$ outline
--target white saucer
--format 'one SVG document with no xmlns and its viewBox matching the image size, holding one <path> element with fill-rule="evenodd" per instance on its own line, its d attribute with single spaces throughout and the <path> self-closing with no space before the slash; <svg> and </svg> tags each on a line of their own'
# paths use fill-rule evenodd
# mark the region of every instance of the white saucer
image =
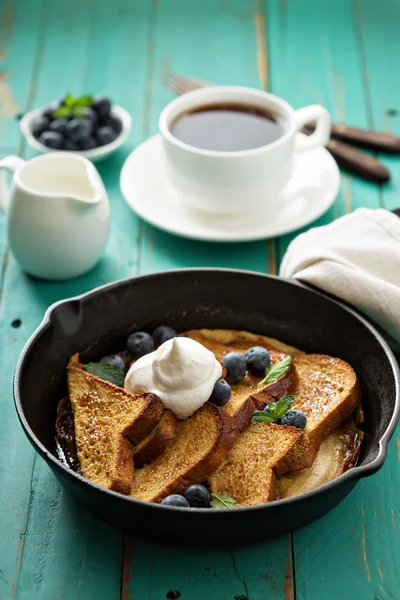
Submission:
<svg viewBox="0 0 400 600">
<path fill-rule="evenodd" d="M 340 183 L 340 174 L 336 163 L 325 148 L 319 148 L 299 155 L 293 175 L 277 201 L 282 207 L 275 215 L 268 215 L 261 205 L 258 210 L 228 217 L 210 214 L 191 208 L 185 204 L 184 199 L 168 180 L 161 139 L 159 133 L 143 143 L 129 155 L 121 171 L 120 184 L 123 196 L 132 209 L 142 218 L 154 226 L 177 235 L 198 240 L 220 242 L 243 242 L 279 236 L 302 227 L 320 217 L 332 204 L 338 192 Z"/>
</svg>

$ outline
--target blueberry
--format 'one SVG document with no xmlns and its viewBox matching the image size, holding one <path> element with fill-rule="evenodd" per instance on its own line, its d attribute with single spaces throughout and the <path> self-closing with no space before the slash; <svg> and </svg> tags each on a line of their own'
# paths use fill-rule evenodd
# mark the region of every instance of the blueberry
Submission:
<svg viewBox="0 0 400 600">
<path fill-rule="evenodd" d="M 68 139 L 66 139 L 65 141 L 64 139 L 63 149 L 67 151 L 76 151 L 79 149 L 77 144 L 72 140 Z"/>
<path fill-rule="evenodd" d="M 128 337 L 127 344 L 127 349 L 129 353 L 132 357 L 136 359 L 141 357 L 149 353 L 154 350 L 154 344 L 153 339 L 151 335 L 145 332 L 137 332 L 132 334 Z"/>
<path fill-rule="evenodd" d="M 152 335 L 156 349 L 157 348 L 164 343 L 169 340 L 177 336 L 177 332 L 172 327 L 162 325 L 155 328 Z"/>
<path fill-rule="evenodd" d="M 190 506 L 188 501 L 184 496 L 177 494 L 172 494 L 163 499 L 161 503 L 163 505 L 173 506 L 180 507 L 188 507 Z"/>
<path fill-rule="evenodd" d="M 101 125 L 104 126 L 109 127 L 119 135 L 121 133 L 122 129 L 122 124 L 121 120 L 116 117 L 110 115 L 105 118 L 101 120 Z"/>
<path fill-rule="evenodd" d="M 51 120 L 53 119 L 53 112 L 62 105 L 63 101 L 62 99 L 62 101 L 58 100 L 60 101 L 55 101 L 50 104 L 47 106 L 42 110 L 42 115 Z"/>
<path fill-rule="evenodd" d="M 244 355 L 246 362 L 248 370 L 254 372 L 261 372 L 268 368 L 271 362 L 271 358 L 269 353 L 264 347 L 255 346 L 246 351 Z"/>
<path fill-rule="evenodd" d="M 303 429 L 306 427 L 307 421 L 306 415 L 300 410 L 293 409 L 288 411 L 281 420 L 281 424 Z"/>
<path fill-rule="evenodd" d="M 103 118 L 110 114 L 111 107 L 111 102 L 109 98 L 105 96 L 97 96 L 94 100 L 92 107 L 100 118 Z"/>
<path fill-rule="evenodd" d="M 227 379 L 229 383 L 234 384 L 239 383 L 244 377 L 246 373 L 246 362 L 244 356 L 238 352 L 230 352 L 226 354 L 223 360 L 223 364 L 226 369 L 227 373 Z"/>
<path fill-rule="evenodd" d="M 209 400 L 218 406 L 222 406 L 226 404 L 230 400 L 231 396 L 231 389 L 228 383 L 220 378 L 215 384 Z"/>
<path fill-rule="evenodd" d="M 82 118 L 88 118 L 92 123 L 93 127 L 96 127 L 98 122 L 98 117 L 97 113 L 91 108 L 89 107 L 85 107 L 81 109 L 81 112 Z"/>
<path fill-rule="evenodd" d="M 106 145 L 112 142 L 118 137 L 116 132 L 114 130 L 109 127 L 99 127 L 96 134 L 99 145 L 102 146 Z"/>
<path fill-rule="evenodd" d="M 50 120 L 52 119 L 52 114 L 57 107 L 52 105 L 50 105 L 48 106 L 42 110 L 42 116 Z"/>
<path fill-rule="evenodd" d="M 78 145 L 80 150 L 89 150 L 93 149 L 97 147 L 97 143 L 95 138 L 93 136 L 89 136 L 87 137 L 82 139 L 78 141 Z"/>
<path fill-rule="evenodd" d="M 52 149 L 60 149 L 63 145 L 64 139 L 62 135 L 56 132 L 48 131 L 44 131 L 39 138 L 39 141 L 46 146 Z"/>
<path fill-rule="evenodd" d="M 184 494 L 184 497 L 187 501 L 190 507 L 203 508 L 208 508 L 210 504 L 210 494 L 208 490 L 205 486 L 199 484 L 195 484 L 188 487 Z"/>
<path fill-rule="evenodd" d="M 121 356 L 113 354 L 114 355 L 107 355 L 103 357 L 100 361 L 100 362 L 108 364 L 117 368 L 121 370 L 121 371 L 125 371 L 125 365 L 124 361 Z"/>
<path fill-rule="evenodd" d="M 67 132 L 68 120 L 69 119 L 63 118 L 55 118 L 49 125 L 48 129 L 55 132 L 59 133 L 63 136 L 65 136 Z"/>
<path fill-rule="evenodd" d="M 50 120 L 49 118 L 44 116 L 40 116 L 39 118 L 35 120 L 32 126 L 32 133 L 34 137 L 39 138 L 42 133 L 49 128 Z"/>
<path fill-rule="evenodd" d="M 78 141 L 91 135 L 92 129 L 92 124 L 90 120 L 86 118 L 81 119 L 79 118 L 75 118 L 68 122 L 67 131 L 70 138 L 75 141 Z"/>
</svg>

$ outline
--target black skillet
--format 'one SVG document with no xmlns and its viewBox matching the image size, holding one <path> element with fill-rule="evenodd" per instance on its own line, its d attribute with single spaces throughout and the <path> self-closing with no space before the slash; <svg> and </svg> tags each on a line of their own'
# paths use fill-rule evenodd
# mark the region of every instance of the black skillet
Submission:
<svg viewBox="0 0 400 600">
<path fill-rule="evenodd" d="M 42 323 L 24 348 L 16 369 L 14 385 L 15 404 L 22 425 L 28 438 L 67 490 L 91 511 L 108 522 L 136 534 L 169 542 L 199 545 L 221 545 L 253 542 L 280 535 L 308 524 L 328 512 L 348 494 L 360 479 L 376 472 L 384 463 L 389 443 L 399 417 L 400 406 L 399 369 L 393 354 L 381 336 L 366 320 L 344 304 L 295 282 L 244 271 L 213 269 L 187 269 L 153 274 L 105 286 L 77 298 L 58 303 L 49 308 Z M 96 360 L 105 354 L 123 349 L 127 334 L 137 328 L 151 329 L 161 323 L 183 330 L 200 327 L 243 329 L 274 337 L 310 352 L 319 352 L 343 358 L 355 368 L 362 388 L 365 417 L 365 437 L 358 466 L 320 488 L 293 498 L 253 507 L 227 510 L 181 509 L 140 502 L 96 486 L 61 464 L 54 454 L 54 444 L 56 405 L 66 391 L 65 367 L 70 356 L 77 351 L 83 353 L 84 360 Z"/>
</svg>

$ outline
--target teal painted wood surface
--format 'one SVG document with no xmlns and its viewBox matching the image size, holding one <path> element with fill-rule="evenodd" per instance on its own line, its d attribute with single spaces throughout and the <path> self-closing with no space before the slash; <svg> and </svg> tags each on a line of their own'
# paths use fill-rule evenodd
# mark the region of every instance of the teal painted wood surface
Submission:
<svg viewBox="0 0 400 600">
<path fill-rule="evenodd" d="M 166 268 L 203 265 L 236 267 L 275 272 L 289 242 L 298 232 L 276 240 L 236 245 L 205 244 L 178 239 L 144 224 L 125 205 L 118 187 L 119 171 L 129 151 L 157 130 L 158 113 L 173 96 L 162 84 L 162 67 L 167 63 L 178 72 L 212 81 L 261 87 L 283 96 L 296 107 L 313 102 L 324 102 L 335 120 L 400 132 L 398 24 L 400 20 L 400 4 L 395 0 L 339 0 L 332 2 L 289 0 L 204 0 L 200 2 L 107 0 L 57 2 L 53 0 L 0 0 L 0 156 L 13 152 L 29 158 L 32 154 L 20 137 L 15 113 L 44 104 L 66 92 L 106 92 L 131 112 L 135 123 L 126 147 L 99 166 L 112 203 L 112 234 L 101 264 L 85 277 L 59 284 L 39 282 L 24 276 L 7 249 L 3 220 L 0 216 L 0 247 L 2 254 L 0 289 L 0 570 L 0 600 L 115 600 L 156 600 L 179 596 L 184 599 L 318 600 L 322 599 L 383 600 L 400 598 L 400 512 L 399 437 L 394 437 L 387 462 L 378 475 L 362 482 L 342 504 L 320 521 L 292 535 L 258 545 L 212 552 L 167 548 L 126 536 L 95 519 L 65 494 L 42 460 L 34 455 L 17 422 L 12 401 L 11 376 L 21 348 L 51 303 L 119 278 Z M 393 208 L 399 206 L 400 159 L 382 158 L 392 172 L 392 183 L 381 188 L 344 175 L 340 194 L 332 209 L 315 224 L 321 225 L 360 206 Z"/>
</svg>

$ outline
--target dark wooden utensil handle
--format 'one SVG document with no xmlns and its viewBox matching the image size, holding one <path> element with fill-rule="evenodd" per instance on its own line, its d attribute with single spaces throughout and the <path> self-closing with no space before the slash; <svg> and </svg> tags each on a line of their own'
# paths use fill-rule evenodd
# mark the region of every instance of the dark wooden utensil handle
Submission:
<svg viewBox="0 0 400 600">
<path fill-rule="evenodd" d="M 326 146 L 327 150 L 331 153 L 340 167 L 356 175 L 368 180 L 380 183 L 387 182 L 390 178 L 390 174 L 387 168 L 375 158 L 347 144 L 340 141 L 331 139 Z M 304 133 L 309 134 L 314 130 L 308 126 L 302 129 Z"/>
<path fill-rule="evenodd" d="M 363 147 L 380 152 L 395 153 L 400 153 L 400 138 L 390 133 L 357 128 L 348 126 L 343 124 L 337 124 L 332 126 L 331 133 L 333 136 L 344 141 L 350 142 Z"/>
<path fill-rule="evenodd" d="M 340 141 L 331 139 L 326 146 L 329 151 L 335 159 L 340 167 L 365 179 L 381 183 L 386 182 L 390 179 L 390 174 L 387 168 L 375 158 L 360 151 Z"/>
<path fill-rule="evenodd" d="M 390 133 L 376 131 L 348 126 L 344 124 L 332 124 L 331 131 L 332 136 L 341 140 L 366 148 L 379 152 L 394 153 L 400 153 L 400 138 Z M 309 127 L 313 129 L 315 128 L 315 123 L 311 123 Z"/>
<path fill-rule="evenodd" d="M 400 219 L 400 208 L 396 209 L 393 209 L 392 212 L 398 216 Z"/>
</svg>

